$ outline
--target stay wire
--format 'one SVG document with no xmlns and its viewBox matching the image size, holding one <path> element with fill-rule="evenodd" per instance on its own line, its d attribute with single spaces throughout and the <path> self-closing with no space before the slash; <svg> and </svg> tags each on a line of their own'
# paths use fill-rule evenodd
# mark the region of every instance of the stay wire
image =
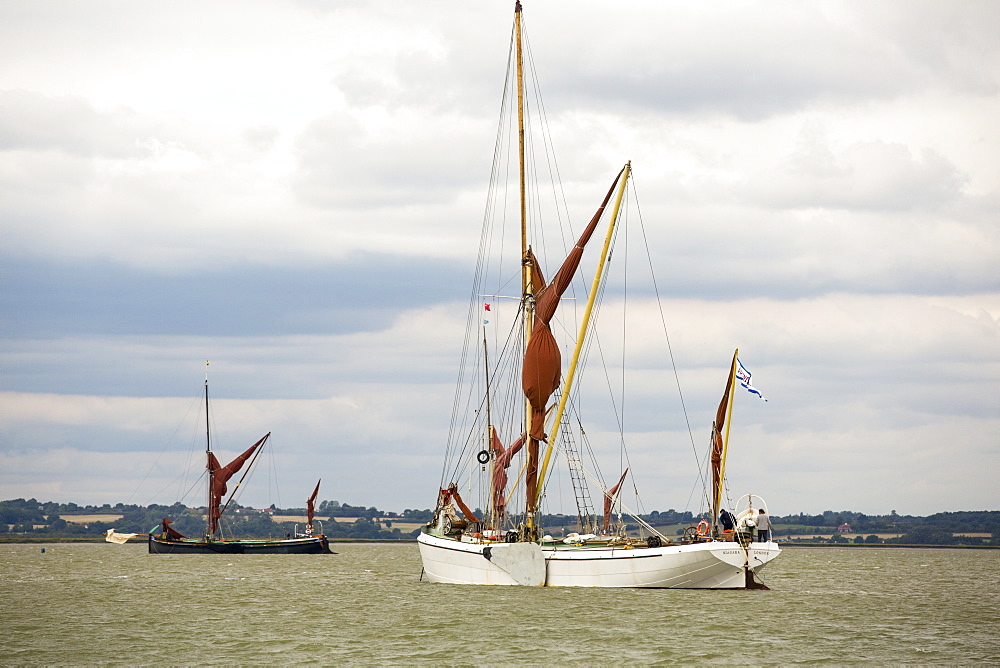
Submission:
<svg viewBox="0 0 1000 668">
<path fill-rule="evenodd" d="M 478 307 L 480 287 L 484 274 L 488 269 L 487 263 L 490 255 L 488 251 L 493 227 L 499 178 L 505 155 L 509 155 L 509 151 L 504 151 L 504 137 L 508 135 L 506 120 L 509 116 L 508 107 L 510 103 L 511 73 L 510 61 L 514 56 L 515 35 L 512 29 L 509 43 L 508 62 L 500 108 L 500 112 L 486 203 L 482 224 L 482 229 L 473 280 L 473 287 L 469 300 L 469 308 L 466 323 L 465 340 L 459 362 L 458 375 L 452 407 L 452 414 L 446 444 L 446 450 L 441 472 L 439 487 L 444 487 L 448 473 L 449 462 L 453 460 L 456 437 L 460 424 L 464 424 L 465 420 L 458 417 L 462 414 L 462 398 L 466 390 L 465 380 L 470 347 L 474 332 L 478 333 Z"/>
<path fill-rule="evenodd" d="M 699 478 L 703 488 L 706 488 L 705 474 L 699 460 L 698 450 L 695 443 L 689 415 L 680 382 L 679 373 L 674 355 L 658 286 L 655 275 L 649 243 L 641 210 L 638 203 L 638 193 L 636 180 L 634 177 L 631 181 L 631 186 L 635 195 L 636 208 L 642 240 L 646 248 L 646 253 L 649 263 L 654 292 L 669 356 L 675 379 L 678 395 L 685 421 L 691 447 L 695 461 L 698 466 Z"/>
</svg>

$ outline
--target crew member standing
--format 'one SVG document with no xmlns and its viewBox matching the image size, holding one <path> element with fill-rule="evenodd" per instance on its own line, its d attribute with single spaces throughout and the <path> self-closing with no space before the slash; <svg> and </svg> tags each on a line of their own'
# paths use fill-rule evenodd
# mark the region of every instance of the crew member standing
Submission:
<svg viewBox="0 0 1000 668">
<path fill-rule="evenodd" d="M 720 516 L 720 523 L 724 532 L 729 532 L 733 530 L 735 525 L 735 519 L 731 513 L 726 509 L 722 509 Z"/>
<path fill-rule="evenodd" d="M 764 509 L 760 509 L 758 515 L 756 525 L 757 523 L 757 535 L 759 542 L 768 542 L 770 535 L 770 525 L 769 518 Z"/>
</svg>

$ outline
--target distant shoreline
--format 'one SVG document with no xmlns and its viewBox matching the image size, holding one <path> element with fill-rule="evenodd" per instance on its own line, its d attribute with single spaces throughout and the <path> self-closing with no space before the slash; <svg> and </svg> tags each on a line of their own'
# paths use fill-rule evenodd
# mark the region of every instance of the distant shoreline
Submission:
<svg viewBox="0 0 1000 668">
<path fill-rule="evenodd" d="M 103 535 L 95 537 L 40 538 L 20 536 L 15 537 L 0 537 L 0 544 L 63 544 L 86 543 L 107 543 Z M 383 543 L 388 544 L 417 543 L 416 538 L 390 539 L 340 538 L 327 537 L 330 543 Z M 125 544 L 141 544 L 147 541 L 143 538 L 134 538 Z"/>
<path fill-rule="evenodd" d="M 998 550 L 1000 546 L 986 545 L 964 545 L 914 544 L 860 543 L 822 543 L 800 542 L 784 542 L 778 544 L 783 549 L 787 547 L 820 548 L 846 548 L 853 549 L 888 548 L 892 549 L 903 548 L 913 549 L 914 548 L 925 549 Z"/>
<path fill-rule="evenodd" d="M 898 549 L 946 549 L 969 550 L 999 550 L 1000 546 L 982 545 L 947 545 L 925 544 L 891 544 L 879 543 L 875 544 L 857 543 L 823 543 L 788 542 L 779 544 L 782 549 L 790 547 L 795 548 L 820 548 L 875 549 L 879 548 Z M 28 544 L 32 545 L 49 544 L 106 543 L 103 537 L 70 538 L 58 539 L 30 538 L 21 536 L 16 538 L 10 537 L 0 537 L 0 544 Z M 407 538 L 401 539 L 372 539 L 328 538 L 331 544 L 369 543 L 390 544 L 417 544 L 416 539 Z M 144 541 L 140 538 L 126 544 L 140 544 Z"/>
</svg>

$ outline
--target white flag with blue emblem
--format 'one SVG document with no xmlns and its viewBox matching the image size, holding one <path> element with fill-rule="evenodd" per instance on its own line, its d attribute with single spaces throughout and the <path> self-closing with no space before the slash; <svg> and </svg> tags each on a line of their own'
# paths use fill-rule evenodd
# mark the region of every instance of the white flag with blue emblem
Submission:
<svg viewBox="0 0 1000 668">
<path fill-rule="evenodd" d="M 767 401 L 763 396 L 760 391 L 751 384 L 751 374 L 744 366 L 741 361 L 737 359 L 737 365 L 736 376 L 742 386 L 752 393 L 764 400 Z"/>
</svg>

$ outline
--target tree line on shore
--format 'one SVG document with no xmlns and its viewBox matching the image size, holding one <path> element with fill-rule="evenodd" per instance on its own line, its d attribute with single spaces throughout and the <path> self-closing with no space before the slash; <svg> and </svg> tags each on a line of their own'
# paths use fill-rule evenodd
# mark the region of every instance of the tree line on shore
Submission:
<svg viewBox="0 0 1000 668">
<path fill-rule="evenodd" d="M 870 515 L 848 511 L 826 511 L 820 515 L 797 514 L 770 517 L 774 538 L 811 542 L 887 544 L 1000 546 L 1000 511 L 943 512 L 924 517 L 898 514 L 894 510 L 888 515 Z M 204 528 L 204 508 L 191 508 L 182 504 L 145 506 L 130 504 L 78 505 L 74 503 L 40 502 L 33 498 L 0 501 L 0 537 L 75 538 L 99 537 L 111 527 L 119 532 L 142 533 L 157 529 L 165 517 L 174 520 L 173 527 L 185 535 L 200 536 Z M 414 524 L 430 522 L 434 513 L 429 509 L 407 509 L 399 513 L 325 500 L 318 505 L 316 516 L 323 519 L 322 532 L 334 539 L 362 539 L 401 540 L 415 537 Z M 267 538 L 280 537 L 302 528 L 301 523 L 275 521 L 273 516 L 305 516 L 305 508 L 275 508 L 258 509 L 232 504 L 225 514 L 227 532 L 239 538 Z M 667 511 L 653 511 L 640 517 L 655 528 L 693 526 L 706 516 L 672 509 Z M 545 527 L 573 527 L 577 518 L 563 515 L 546 515 L 541 519 Z M 113 521 L 72 522 L 74 515 L 121 515 Z M 406 530 L 393 527 L 393 523 L 406 525 Z"/>
<path fill-rule="evenodd" d="M 40 502 L 34 499 L 22 499 L 0 501 L 0 538 L 18 536 L 55 539 L 99 537 L 112 528 L 119 533 L 144 533 L 158 531 L 163 518 L 173 520 L 172 528 L 189 537 L 201 537 L 205 528 L 205 509 L 181 504 L 144 506 L 132 504 L 79 505 L 74 503 Z M 352 539 L 403 540 L 411 537 L 412 531 L 404 532 L 392 526 L 394 520 L 406 522 L 429 521 L 431 511 L 405 511 L 401 514 L 383 512 L 373 508 L 358 507 L 324 501 L 317 513 L 322 532 L 333 539 Z M 231 503 L 227 509 L 222 522 L 224 535 L 237 538 L 279 538 L 305 528 L 302 522 L 274 521 L 273 515 L 306 515 L 306 508 L 277 509 L 274 505 L 263 510 Z M 74 516 L 81 518 L 96 515 L 120 515 L 116 520 L 89 519 L 85 522 L 74 520 Z M 350 519 L 337 521 L 337 517 Z"/>
</svg>

